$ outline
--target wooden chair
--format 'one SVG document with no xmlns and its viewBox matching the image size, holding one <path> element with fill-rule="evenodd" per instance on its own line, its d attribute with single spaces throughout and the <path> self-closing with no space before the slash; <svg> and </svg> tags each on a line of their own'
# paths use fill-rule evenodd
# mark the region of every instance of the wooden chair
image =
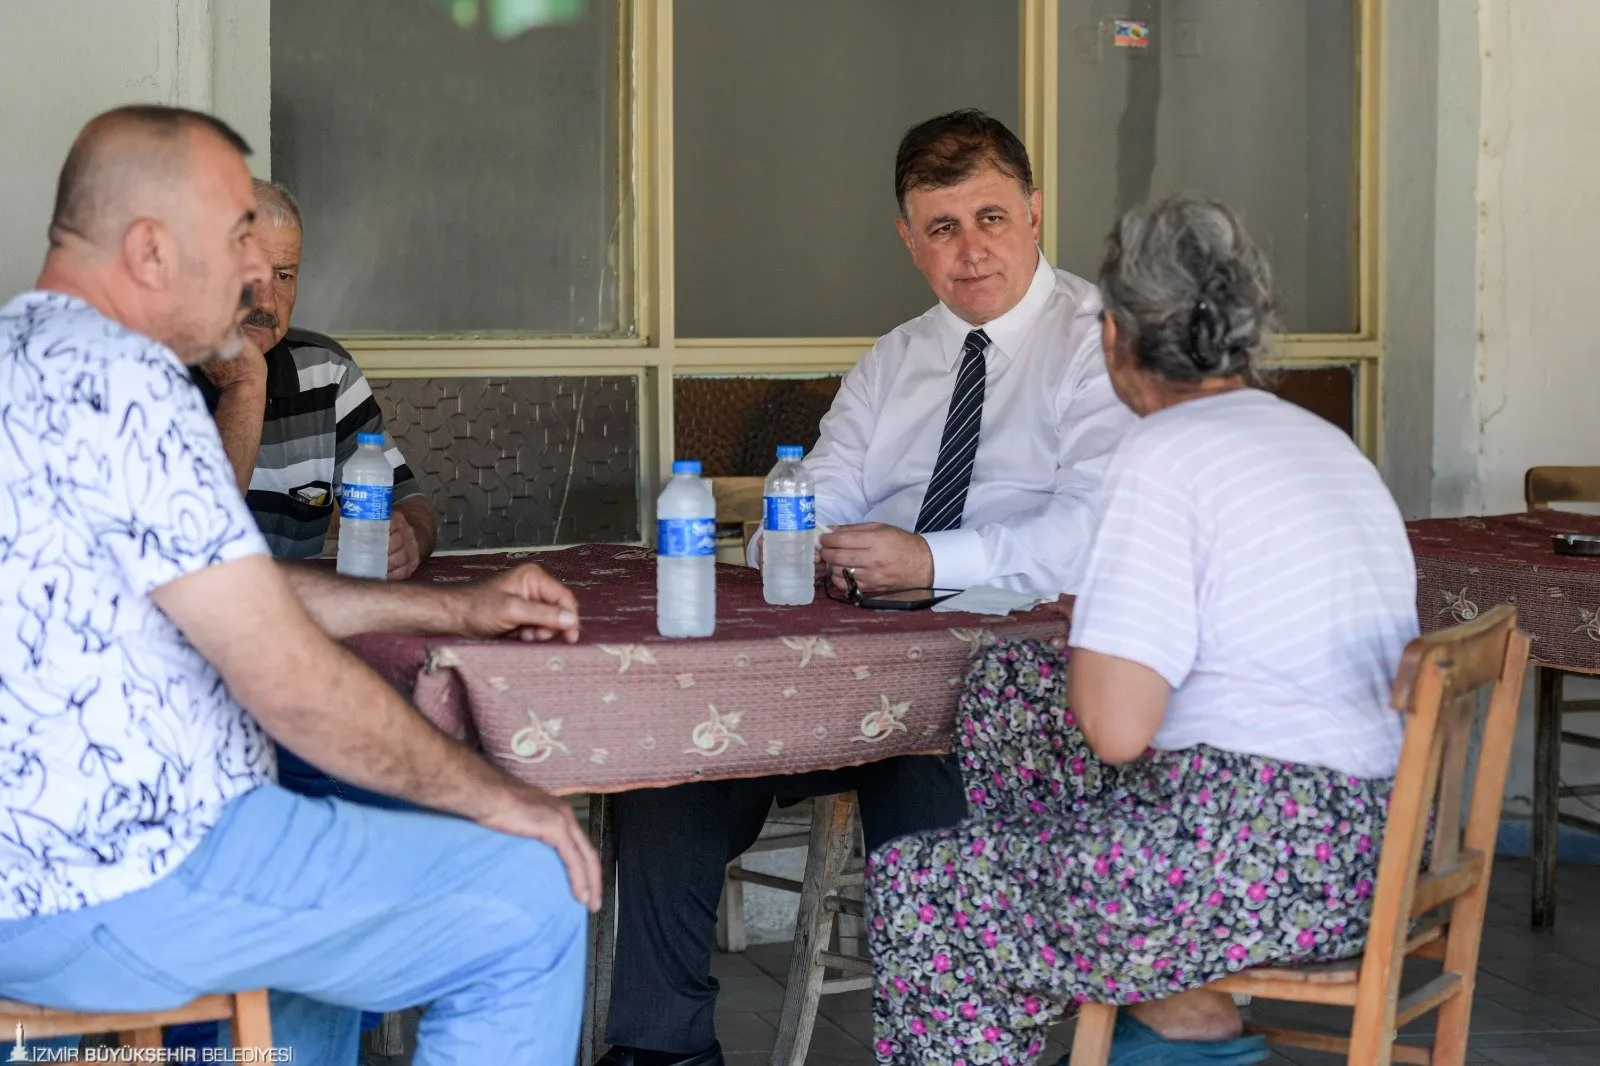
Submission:
<svg viewBox="0 0 1600 1066">
<path fill-rule="evenodd" d="M 751 848 L 728 865 L 718 910 L 717 945 L 719 950 L 730 953 L 742 953 L 748 945 L 744 916 L 744 885 L 751 884 L 801 894 L 803 882 L 744 868 L 743 861 L 749 855 L 806 846 L 810 838 L 810 826 L 813 814 L 810 800 L 780 812 L 769 816 L 765 832 Z"/>
<path fill-rule="evenodd" d="M 858 894 L 863 881 L 862 863 L 855 862 L 860 830 L 855 818 L 856 800 L 853 792 L 811 799 L 810 827 L 806 833 L 781 833 L 764 837 L 751 851 L 764 851 L 807 844 L 807 865 L 801 881 L 744 869 L 739 859 L 729 864 L 719 905 L 717 938 L 721 950 L 742 951 L 746 945 L 743 917 L 743 886 L 748 883 L 799 893 L 800 899 L 792 957 L 772 1060 L 773 1066 L 800 1066 L 805 1060 L 821 996 L 872 987 L 871 959 L 835 950 L 835 934 L 862 936 L 864 906 Z M 712 478 L 719 525 L 740 523 L 744 547 L 760 526 L 763 484 L 762 478 Z M 827 978 L 829 969 L 841 970 L 851 976 Z"/>
<path fill-rule="evenodd" d="M 865 908 L 860 898 L 842 894 L 842 890 L 862 886 L 863 871 L 851 861 L 858 835 L 854 819 L 856 800 L 854 792 L 815 798 L 793 948 L 771 1066 L 801 1066 L 805 1061 L 821 996 L 872 988 L 873 970 L 870 958 L 832 949 L 837 916 L 861 922 Z M 829 969 L 841 971 L 848 976 L 828 978 Z"/>
<path fill-rule="evenodd" d="M 740 551 L 736 560 L 730 557 L 722 560 L 742 564 L 744 560 L 744 549 L 759 528 L 764 516 L 764 479 L 760 477 L 724 477 L 709 479 L 716 502 L 716 520 L 719 527 L 738 526 L 741 536 Z"/>
<path fill-rule="evenodd" d="M 1536 698 L 1532 841 L 1531 845 L 1533 878 L 1531 922 L 1536 929 L 1553 926 L 1555 914 L 1555 878 L 1560 824 L 1566 824 L 1600 834 L 1600 822 L 1559 810 L 1562 798 L 1600 796 L 1600 784 L 1562 785 L 1561 760 L 1563 743 L 1600 750 L 1600 738 L 1563 730 L 1562 723 L 1564 716 L 1600 712 L 1600 700 L 1565 700 L 1563 694 L 1566 671 L 1535 664 L 1534 671 Z M 1600 467 L 1546 467 L 1531 467 L 1525 475 L 1525 500 L 1529 511 L 1548 510 L 1553 503 L 1600 503 Z"/>
<path fill-rule="evenodd" d="M 1355 1012 L 1349 1035 L 1273 1029 L 1260 1030 L 1271 1042 L 1346 1055 L 1349 1066 L 1387 1066 L 1392 1062 L 1455 1066 L 1464 1063 L 1483 921 L 1504 788 L 1530 640 L 1516 629 L 1515 609 L 1503 604 L 1472 622 L 1416 639 L 1406 649 L 1392 693 L 1392 705 L 1409 716 L 1385 829 L 1367 947 L 1360 958 L 1331 963 L 1259 967 L 1210 984 L 1213 990 L 1258 998 L 1349 1007 Z M 1090 1003 L 1081 1008 L 1071 1058 L 1072 1066 L 1102 1066 L 1107 1063 L 1117 1007 Z M 1443 973 L 1401 997 L 1402 968 L 1407 957 L 1443 961 Z M 1436 1009 L 1432 1048 L 1395 1044 L 1397 1029 Z M 1474 774 L 1467 773 L 1480 692 L 1490 694 Z M 1433 840 L 1423 863 L 1431 816 Z M 1463 798 L 1472 791 L 1463 829 Z"/>
<path fill-rule="evenodd" d="M 80 1012 L 54 1009 L 0 999 L 0 1038 L 8 1038 L 15 1028 L 27 1040 L 86 1034 L 116 1033 L 122 1048 L 161 1048 L 163 1026 L 209 1021 L 231 1021 L 233 1048 L 267 1051 L 273 1048 L 267 990 L 255 990 L 233 994 L 205 995 L 174 1009 L 145 1012 Z"/>
</svg>

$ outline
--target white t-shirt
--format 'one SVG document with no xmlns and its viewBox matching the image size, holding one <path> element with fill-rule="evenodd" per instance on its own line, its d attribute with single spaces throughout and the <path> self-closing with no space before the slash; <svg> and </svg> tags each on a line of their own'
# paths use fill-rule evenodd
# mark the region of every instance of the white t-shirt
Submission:
<svg viewBox="0 0 1600 1066">
<path fill-rule="evenodd" d="M 196 847 L 230 800 L 273 778 L 275 758 L 265 733 L 229 694 L 222 679 L 150 598 L 154 588 L 205 567 L 267 551 L 240 494 L 214 424 L 185 369 L 171 349 L 108 320 L 79 299 L 31 291 L 0 308 L 0 920 L 56 913 L 112 900 L 158 881 Z"/>
<path fill-rule="evenodd" d="M 1331 768 L 1361 777 L 1391 777 L 1398 761 L 1404 721 L 1387 705 L 1395 670 L 1406 643 L 1418 634 L 1413 559 L 1401 516 L 1374 467 L 1332 424 L 1260 390 L 1243 389 L 1178 404 L 1143 419 L 1122 441 L 1108 471 L 1103 512 L 1072 624 L 1071 645 L 1146 664 L 1169 682 L 1174 692 L 1152 746 L 1173 751 L 1204 743 L 1214 748 Z"/>
</svg>

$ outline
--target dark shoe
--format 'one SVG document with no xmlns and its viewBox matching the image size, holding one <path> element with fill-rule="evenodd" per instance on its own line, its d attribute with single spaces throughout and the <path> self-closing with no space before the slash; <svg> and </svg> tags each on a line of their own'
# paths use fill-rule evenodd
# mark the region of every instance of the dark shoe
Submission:
<svg viewBox="0 0 1600 1066">
<path fill-rule="evenodd" d="M 595 1062 L 594 1066 L 640 1066 L 643 1061 L 653 1060 L 657 1052 L 642 1052 L 638 1049 L 621 1046 L 612 1046 L 607 1053 Z M 668 1066 L 725 1066 L 723 1054 L 719 1043 L 714 1043 L 709 1049 L 677 1059 L 670 1060 Z M 642 1056 L 650 1056 L 649 1060 L 643 1059 Z"/>
</svg>

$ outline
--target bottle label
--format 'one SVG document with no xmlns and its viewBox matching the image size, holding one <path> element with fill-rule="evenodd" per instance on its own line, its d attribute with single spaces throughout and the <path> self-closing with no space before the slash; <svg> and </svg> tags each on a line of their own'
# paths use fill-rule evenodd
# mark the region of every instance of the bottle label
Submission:
<svg viewBox="0 0 1600 1066">
<path fill-rule="evenodd" d="M 716 525 L 714 519 L 658 519 L 658 555 L 666 557 L 715 556 Z"/>
<path fill-rule="evenodd" d="M 765 496 L 764 530 L 774 532 L 802 532 L 815 530 L 815 496 Z"/>
<path fill-rule="evenodd" d="M 391 517 L 392 487 L 346 484 L 340 488 L 340 520 L 370 520 L 387 522 Z"/>
</svg>

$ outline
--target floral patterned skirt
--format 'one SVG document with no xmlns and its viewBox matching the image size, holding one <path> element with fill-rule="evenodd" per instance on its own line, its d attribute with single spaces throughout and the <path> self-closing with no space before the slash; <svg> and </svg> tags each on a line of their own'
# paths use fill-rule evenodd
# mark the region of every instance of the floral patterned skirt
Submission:
<svg viewBox="0 0 1600 1066">
<path fill-rule="evenodd" d="M 1044 1047 L 1046 1029 L 1077 1002 L 1130 1003 L 1189 991 L 1240 969 L 1279 960 L 1337 959 L 1359 953 L 1365 938 L 1390 783 L 1206 747 L 1149 753 L 1124 767 L 1101 764 L 1090 751 L 1066 705 L 1066 653 L 1032 641 L 997 643 L 982 656 L 970 676 L 957 736 L 973 816 L 955 828 L 907 837 L 874 853 L 869 861 L 870 937 L 876 969 L 876 1051 L 881 1062 L 931 1064 L 1030 1064 Z"/>
</svg>

